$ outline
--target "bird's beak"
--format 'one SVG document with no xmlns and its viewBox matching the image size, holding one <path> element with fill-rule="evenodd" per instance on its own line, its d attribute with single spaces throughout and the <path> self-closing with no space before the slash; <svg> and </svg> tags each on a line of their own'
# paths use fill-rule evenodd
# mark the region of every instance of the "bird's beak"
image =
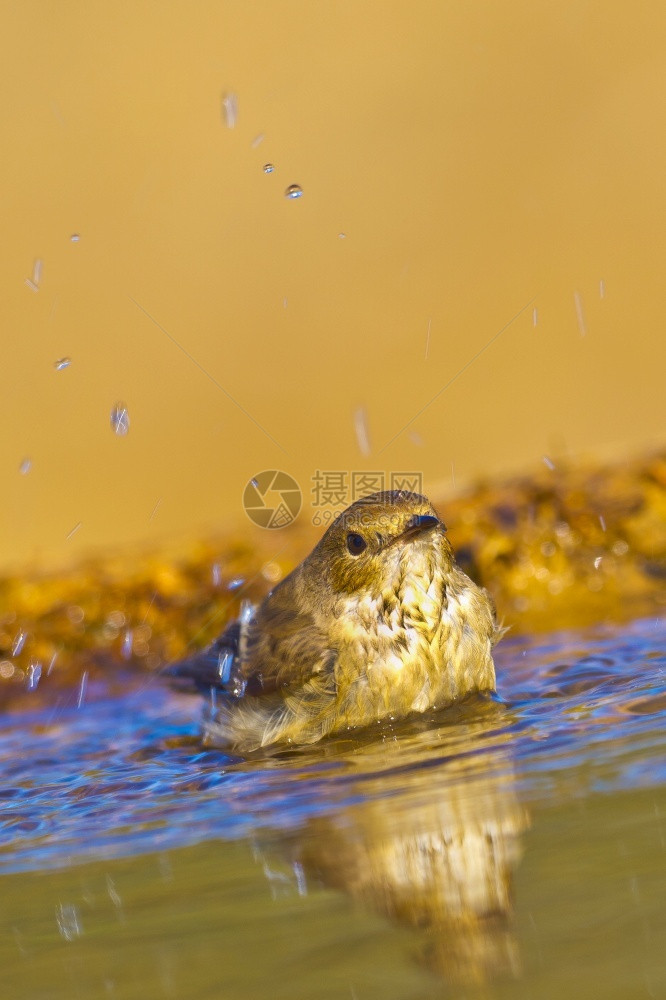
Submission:
<svg viewBox="0 0 666 1000">
<path fill-rule="evenodd" d="M 400 537 L 405 538 L 409 538 L 438 526 L 446 532 L 446 527 L 436 516 L 430 515 L 415 515 L 410 518 Z"/>
</svg>

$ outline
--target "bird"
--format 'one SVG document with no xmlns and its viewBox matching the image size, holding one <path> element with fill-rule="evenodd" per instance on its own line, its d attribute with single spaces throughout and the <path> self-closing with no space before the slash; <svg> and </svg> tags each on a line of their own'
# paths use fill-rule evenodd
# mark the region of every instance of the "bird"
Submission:
<svg viewBox="0 0 666 1000">
<path fill-rule="evenodd" d="M 445 526 L 428 499 L 419 493 L 397 490 L 374 493 L 357 500 L 335 518 L 311 553 L 254 608 L 250 604 L 208 648 L 170 667 L 171 679 L 211 692 L 211 705 L 204 723 L 203 743 L 243 754 L 283 744 L 312 744 L 330 735 L 445 707 L 477 692 L 495 692 L 496 678 L 491 650 L 502 634 L 490 594 L 471 580 L 456 563 Z"/>
</svg>

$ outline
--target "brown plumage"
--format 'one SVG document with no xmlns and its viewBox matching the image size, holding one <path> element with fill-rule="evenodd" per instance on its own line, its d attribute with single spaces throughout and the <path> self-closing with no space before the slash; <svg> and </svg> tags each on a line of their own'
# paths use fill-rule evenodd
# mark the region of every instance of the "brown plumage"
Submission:
<svg viewBox="0 0 666 1000">
<path fill-rule="evenodd" d="M 193 679 L 201 688 L 214 687 L 222 692 L 204 729 L 207 743 L 248 751 L 276 743 L 311 743 L 330 733 L 447 705 L 473 692 L 495 690 L 495 674 L 491 651 L 500 634 L 490 596 L 470 580 L 456 564 L 443 525 L 428 500 L 419 494 L 398 491 L 377 493 L 355 502 L 333 522 L 311 554 L 264 599 L 260 606 L 236 620 L 208 650 L 174 667 L 172 674 Z"/>
</svg>

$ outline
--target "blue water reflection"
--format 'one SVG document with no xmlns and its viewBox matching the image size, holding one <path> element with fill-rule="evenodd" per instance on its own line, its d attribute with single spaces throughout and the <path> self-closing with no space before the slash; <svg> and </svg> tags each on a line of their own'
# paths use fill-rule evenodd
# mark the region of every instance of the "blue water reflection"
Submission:
<svg viewBox="0 0 666 1000">
<path fill-rule="evenodd" d="M 245 837 L 263 828 L 297 829 L 310 820 L 359 801 L 391 795 L 400 784 L 400 775 L 456 762 L 456 777 L 482 757 L 493 769 L 511 768 L 515 785 L 524 801 L 630 787 L 662 785 L 666 780 L 665 730 L 666 712 L 666 626 L 660 617 L 626 624 L 526 638 L 505 638 L 496 656 L 502 705 L 479 701 L 459 712 L 365 735 L 375 747 L 376 768 L 358 768 L 356 739 L 245 763 L 197 744 L 200 706 L 196 699 L 172 692 L 157 679 L 128 677 L 120 692 L 91 684 L 80 708 L 76 696 L 36 712 L 27 693 L 23 705 L 0 719 L 0 871 L 25 870 L 186 845 L 209 839 Z M 380 780 L 390 772 L 390 784 Z"/>
</svg>

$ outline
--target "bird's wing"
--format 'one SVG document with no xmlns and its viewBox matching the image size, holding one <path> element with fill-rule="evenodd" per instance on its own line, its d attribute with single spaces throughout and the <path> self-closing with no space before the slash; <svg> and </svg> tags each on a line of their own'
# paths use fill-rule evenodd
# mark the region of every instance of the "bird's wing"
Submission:
<svg viewBox="0 0 666 1000">
<path fill-rule="evenodd" d="M 270 599 L 264 602 L 248 627 L 246 640 L 242 655 L 241 672 L 246 682 L 248 694 L 258 695 L 276 692 L 288 693 L 311 683 L 322 684 L 329 691 L 334 692 L 334 675 L 337 653 L 331 648 L 326 634 L 317 624 L 312 613 L 295 610 L 294 600 L 289 592 L 283 593 L 276 588 Z"/>
<path fill-rule="evenodd" d="M 244 624 L 238 619 L 230 623 L 223 633 L 207 648 L 170 666 L 164 673 L 181 689 L 196 689 L 207 692 L 213 688 L 235 698 L 245 694 L 255 696 L 293 692 L 306 685 L 333 694 L 335 690 L 334 672 L 337 654 L 328 647 L 325 634 L 318 628 L 312 615 L 296 611 L 289 594 L 282 594 L 277 587 L 270 599 L 259 608 L 255 618 Z"/>
</svg>

